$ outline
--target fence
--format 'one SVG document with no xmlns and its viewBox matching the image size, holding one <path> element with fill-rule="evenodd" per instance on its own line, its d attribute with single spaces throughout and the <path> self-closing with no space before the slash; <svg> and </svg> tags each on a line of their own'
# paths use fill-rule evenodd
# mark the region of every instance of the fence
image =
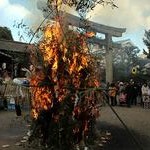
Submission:
<svg viewBox="0 0 150 150">
<path fill-rule="evenodd" d="M 4 85 L 4 83 L 0 85 L 0 103 L 1 107 L 5 107 L 3 108 L 10 110 L 15 110 L 15 105 L 18 104 L 20 105 L 23 110 L 29 110 L 30 108 L 30 91 L 29 87 L 17 84 L 12 83 L 14 82 L 8 82 L 10 83 L 5 83 Z"/>
</svg>

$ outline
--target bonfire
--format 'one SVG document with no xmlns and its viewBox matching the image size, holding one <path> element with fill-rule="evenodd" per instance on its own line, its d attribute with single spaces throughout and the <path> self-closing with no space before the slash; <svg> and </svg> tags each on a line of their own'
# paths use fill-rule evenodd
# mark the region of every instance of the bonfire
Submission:
<svg viewBox="0 0 150 150">
<path fill-rule="evenodd" d="M 97 68 L 95 60 L 89 50 L 87 42 L 87 38 L 88 38 L 94 35 L 93 32 L 78 32 L 71 29 L 61 22 L 66 22 L 57 14 L 54 22 L 45 26 L 43 30 L 43 36 L 42 40 L 38 44 L 38 51 L 32 51 L 31 60 L 35 68 L 34 72 L 33 72 L 30 84 L 31 84 L 32 113 L 32 117 L 33 121 L 31 130 L 30 143 L 35 143 L 33 144 L 46 149 L 53 149 L 70 150 L 75 149 L 76 145 L 80 145 L 85 146 L 93 142 L 95 137 L 95 131 L 96 119 L 99 115 L 99 110 L 98 106 L 99 102 L 99 93 L 96 89 L 100 86 L 99 80 L 99 76 L 97 73 Z"/>
</svg>

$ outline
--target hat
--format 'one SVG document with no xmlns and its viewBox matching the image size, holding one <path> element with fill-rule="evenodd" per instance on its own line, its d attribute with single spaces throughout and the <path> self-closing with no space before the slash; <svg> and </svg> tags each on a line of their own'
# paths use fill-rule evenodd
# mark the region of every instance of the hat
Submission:
<svg viewBox="0 0 150 150">
<path fill-rule="evenodd" d="M 120 82 L 119 85 L 123 85 L 123 82 Z"/>
</svg>

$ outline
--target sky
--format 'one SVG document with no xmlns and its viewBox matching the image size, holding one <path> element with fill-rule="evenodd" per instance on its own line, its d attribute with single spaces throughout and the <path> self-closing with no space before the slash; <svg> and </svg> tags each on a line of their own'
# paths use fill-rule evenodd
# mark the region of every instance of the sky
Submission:
<svg viewBox="0 0 150 150">
<path fill-rule="evenodd" d="M 129 39 L 137 46 L 142 50 L 143 48 L 146 49 L 146 47 L 143 42 L 143 39 L 145 30 L 146 30 L 150 29 L 150 9 L 149 0 L 114 0 L 114 3 L 119 7 L 114 9 L 113 9 L 109 6 L 105 6 L 97 5 L 88 15 L 89 20 L 98 22 L 98 23 L 110 26 L 121 28 L 126 28 L 126 31 L 121 38 L 117 38 L 117 40 Z M 14 40 L 18 41 L 19 40 L 18 31 L 19 30 L 14 27 L 13 26 L 15 21 L 19 22 L 23 19 L 24 22 L 32 28 L 36 28 L 42 21 L 44 19 L 43 16 L 42 12 L 40 8 L 44 7 L 44 3 L 39 1 L 45 1 L 43 0 L 0 0 L 0 26 L 5 26 L 9 28 L 12 32 L 14 39 Z M 77 16 L 76 12 L 71 11 L 71 13 L 73 13 Z"/>
</svg>

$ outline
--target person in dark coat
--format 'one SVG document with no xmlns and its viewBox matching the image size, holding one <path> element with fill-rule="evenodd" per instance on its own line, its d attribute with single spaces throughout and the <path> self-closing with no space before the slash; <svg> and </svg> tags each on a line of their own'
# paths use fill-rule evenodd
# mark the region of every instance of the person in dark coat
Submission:
<svg viewBox="0 0 150 150">
<path fill-rule="evenodd" d="M 134 82 L 132 81 L 133 82 L 129 82 L 127 85 L 125 91 L 126 89 L 127 97 L 127 106 L 130 107 L 131 107 L 131 103 L 132 103 L 135 95 Z"/>
</svg>

